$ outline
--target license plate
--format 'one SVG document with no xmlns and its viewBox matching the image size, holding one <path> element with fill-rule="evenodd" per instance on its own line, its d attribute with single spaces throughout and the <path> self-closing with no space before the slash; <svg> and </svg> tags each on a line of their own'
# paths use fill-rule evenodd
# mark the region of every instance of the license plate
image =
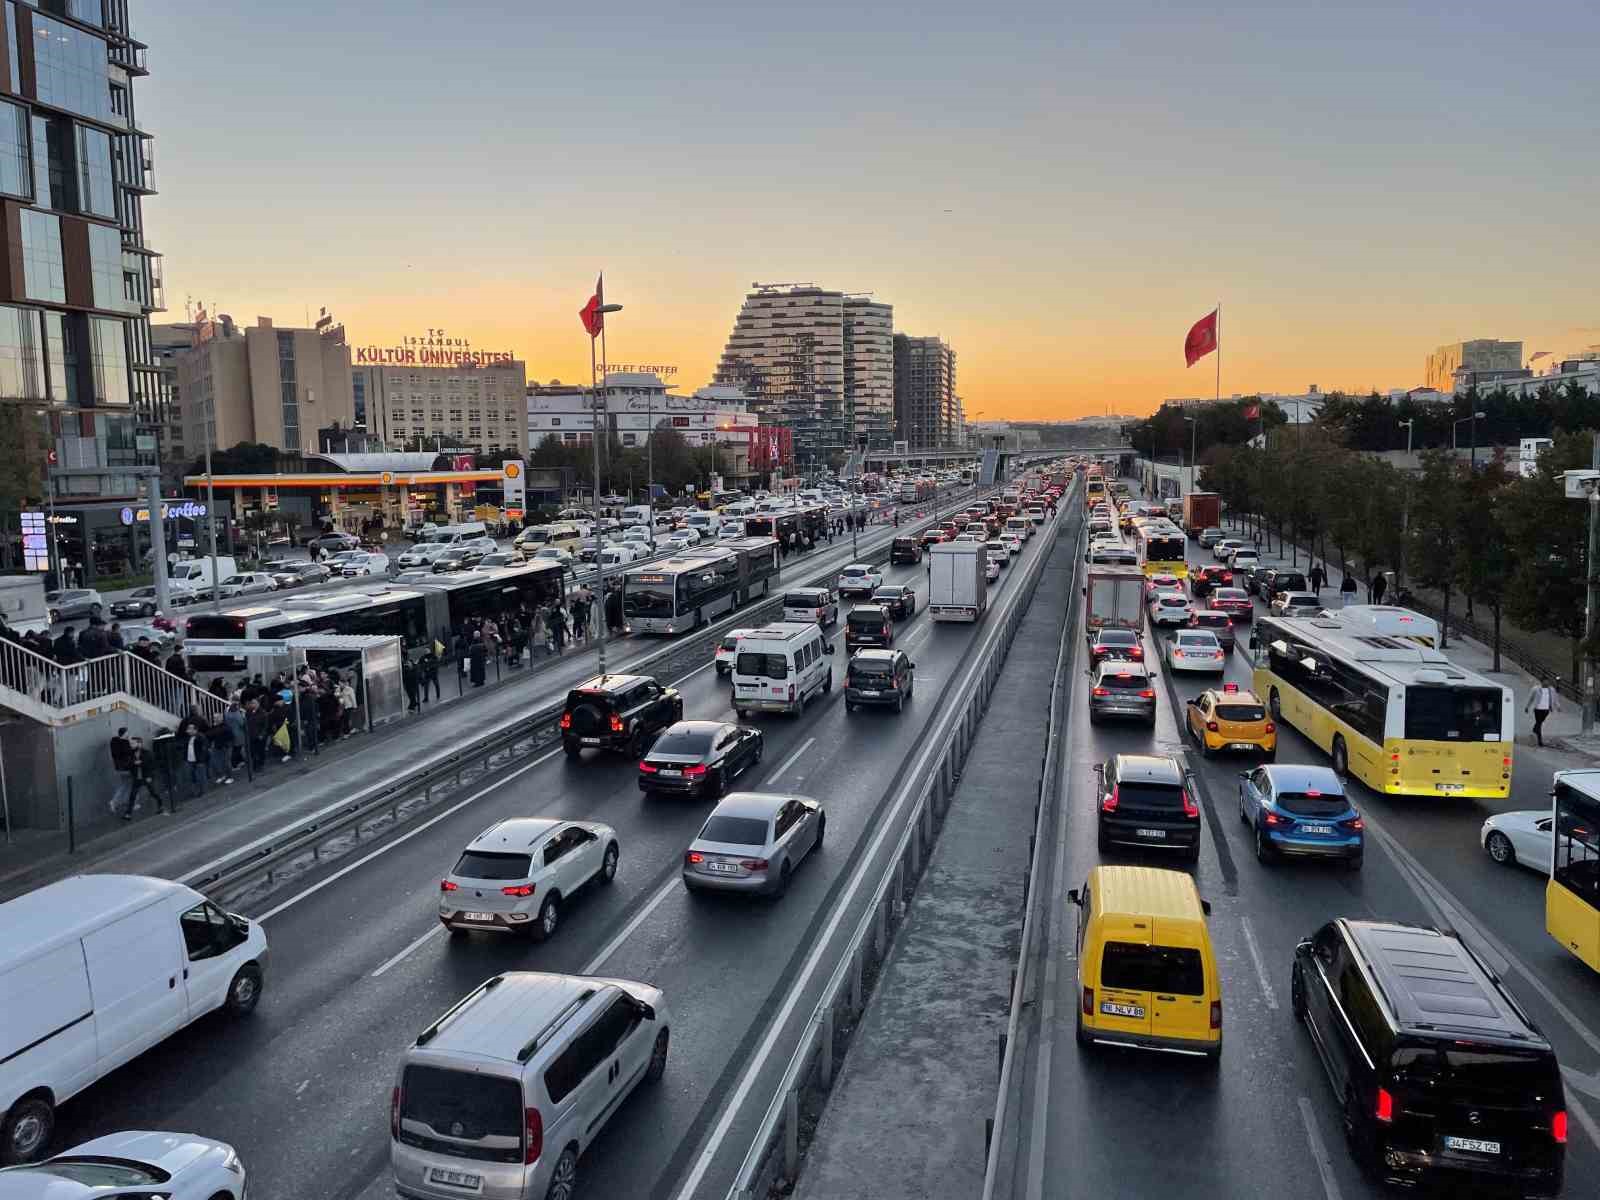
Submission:
<svg viewBox="0 0 1600 1200">
<path fill-rule="evenodd" d="M 582 745 L 601 745 L 602 739 L 595 737 L 586 737 L 580 739 Z"/>
<path fill-rule="evenodd" d="M 1448 1136 L 1442 1138 L 1445 1146 L 1450 1149 L 1485 1154 L 1500 1154 L 1502 1145 L 1496 1141 Z"/>
<path fill-rule="evenodd" d="M 658 772 L 662 777 L 675 778 L 681 776 L 681 770 L 663 768 Z"/>
<path fill-rule="evenodd" d="M 864 689 L 859 691 L 859 694 L 864 697 L 876 697 L 880 694 L 878 690 L 872 690 Z"/>
<path fill-rule="evenodd" d="M 1101 1001 L 1100 1010 L 1103 1014 L 1143 1020 L 1146 1011 L 1143 1006 Z"/>
<path fill-rule="evenodd" d="M 1136 830 L 1137 836 L 1146 838 L 1157 839 L 1165 839 L 1167 835 L 1166 831 L 1161 829 L 1153 829 L 1141 828 Z"/>
<path fill-rule="evenodd" d="M 1301 827 L 1305 832 L 1310 834 L 1331 835 L 1334 831 L 1332 825 L 1320 824 L 1308 824 Z"/>
<path fill-rule="evenodd" d="M 482 1176 L 451 1169 L 434 1167 L 429 1170 L 429 1181 L 472 1190 L 482 1190 Z"/>
<path fill-rule="evenodd" d="M 1256 748 L 1250 743 L 1231 743 L 1231 749 L 1238 751 L 1244 751 Z"/>
<path fill-rule="evenodd" d="M 709 862 L 705 864 L 712 872 L 731 874 L 737 872 L 738 867 L 734 864 L 719 862 Z"/>
<path fill-rule="evenodd" d="M 1465 784 L 1455 783 L 1441 783 L 1435 785 L 1437 790 L 1442 791 L 1464 791 Z"/>
<path fill-rule="evenodd" d="M 748 684 L 739 684 L 736 689 L 740 692 L 752 692 L 758 690 L 758 685 Z"/>
<path fill-rule="evenodd" d="M 491 922 L 495 919 L 493 914 L 477 912 L 466 912 L 462 914 L 463 919 L 473 921 Z"/>
</svg>

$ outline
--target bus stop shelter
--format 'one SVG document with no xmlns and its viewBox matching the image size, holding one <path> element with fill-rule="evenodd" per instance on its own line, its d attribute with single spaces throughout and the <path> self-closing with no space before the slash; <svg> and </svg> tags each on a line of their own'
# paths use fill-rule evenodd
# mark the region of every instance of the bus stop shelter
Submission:
<svg viewBox="0 0 1600 1200">
<path fill-rule="evenodd" d="M 285 643 L 297 670 L 303 663 L 321 671 L 335 670 L 353 676 L 363 724 L 368 730 L 404 717 L 405 708 L 402 673 L 403 661 L 403 640 L 396 636 L 311 633 L 286 638 Z"/>
</svg>

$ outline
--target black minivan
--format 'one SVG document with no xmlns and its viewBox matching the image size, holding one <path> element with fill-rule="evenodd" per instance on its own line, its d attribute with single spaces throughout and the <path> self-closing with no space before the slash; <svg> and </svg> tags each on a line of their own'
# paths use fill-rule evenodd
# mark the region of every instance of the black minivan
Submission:
<svg viewBox="0 0 1600 1200">
<path fill-rule="evenodd" d="M 1117 846 L 1179 853 L 1191 863 L 1199 860 L 1201 812 L 1178 760 L 1168 756 L 1120 754 L 1094 768 L 1099 777 L 1097 793 L 1097 843 L 1101 854 Z"/>
<path fill-rule="evenodd" d="M 1523 1195 L 1556 1196 L 1562 1188 L 1567 1121 L 1562 1080 L 1554 1050 L 1500 980 L 1456 935 L 1425 927 L 1341 918 L 1329 922 L 1296 948 L 1291 983 L 1292 1011 L 1306 1025 L 1341 1106 L 1348 1145 L 1358 1164 L 1388 1183 L 1489 1185 Z"/>
<path fill-rule="evenodd" d="M 892 542 L 890 556 L 890 564 L 916 564 L 921 562 L 923 555 L 923 547 L 921 542 L 916 536 L 896 536 Z"/>
</svg>

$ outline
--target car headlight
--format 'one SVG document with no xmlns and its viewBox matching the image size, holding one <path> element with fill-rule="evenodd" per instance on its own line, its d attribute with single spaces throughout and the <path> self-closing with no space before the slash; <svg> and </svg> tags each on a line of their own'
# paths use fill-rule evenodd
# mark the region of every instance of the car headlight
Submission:
<svg viewBox="0 0 1600 1200">
<path fill-rule="evenodd" d="M 226 1170 L 240 1176 L 244 1175 L 244 1169 L 235 1149 L 231 1146 L 226 1146 L 226 1155 L 221 1165 Z"/>
</svg>

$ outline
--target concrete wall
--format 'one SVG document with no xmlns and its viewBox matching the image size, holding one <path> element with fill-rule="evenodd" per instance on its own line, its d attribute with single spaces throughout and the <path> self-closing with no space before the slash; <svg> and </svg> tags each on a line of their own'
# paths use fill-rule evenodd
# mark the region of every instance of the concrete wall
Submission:
<svg viewBox="0 0 1600 1200">
<path fill-rule="evenodd" d="M 130 736 L 142 736 L 149 747 L 157 734 L 168 731 L 124 710 L 111 710 L 68 726 L 52 728 L 22 717 L 0 721 L 0 753 L 3 757 L 7 797 L 12 822 L 17 829 L 66 830 L 68 783 L 71 779 L 75 822 L 80 836 L 88 836 L 115 823 L 108 806 L 118 780 L 111 766 L 108 743 L 119 727 L 126 726 Z"/>
</svg>

